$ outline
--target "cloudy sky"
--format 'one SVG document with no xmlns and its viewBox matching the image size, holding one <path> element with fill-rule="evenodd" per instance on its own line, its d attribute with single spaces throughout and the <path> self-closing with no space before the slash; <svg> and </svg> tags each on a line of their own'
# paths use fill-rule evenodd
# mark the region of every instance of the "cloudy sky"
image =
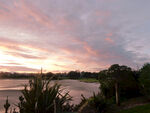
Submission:
<svg viewBox="0 0 150 113">
<path fill-rule="evenodd" d="M 146 62 L 150 62 L 150 13 L 149 15 L 150 7 L 150 0 L 0 0 L 0 71 L 34 72 L 38 72 L 42 66 L 46 71 L 61 72 L 73 70 L 88 71 L 98 71 L 106 68 L 112 64 L 116 63 L 130 66 L 136 68 Z"/>
</svg>

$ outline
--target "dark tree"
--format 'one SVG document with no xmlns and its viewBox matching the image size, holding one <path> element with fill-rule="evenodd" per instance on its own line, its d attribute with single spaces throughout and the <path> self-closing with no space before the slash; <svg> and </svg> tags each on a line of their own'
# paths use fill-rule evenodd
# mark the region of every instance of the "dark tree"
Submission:
<svg viewBox="0 0 150 113">
<path fill-rule="evenodd" d="M 132 69 L 129 67 L 123 65 L 121 66 L 117 64 L 115 64 L 111 66 L 110 67 L 108 70 L 101 71 L 99 75 L 100 85 L 101 83 L 101 89 L 105 96 L 110 97 L 115 96 L 116 98 L 116 104 L 119 105 L 120 105 L 120 96 L 127 96 L 131 94 L 132 94 L 129 92 L 133 90 L 135 92 L 136 92 L 138 88 L 137 82 L 134 77 L 133 74 Z M 136 93 L 132 93 L 134 94 Z"/>
<path fill-rule="evenodd" d="M 148 64 L 143 64 L 145 65 L 141 68 L 140 73 L 139 81 L 140 81 L 142 88 L 142 93 L 150 99 L 150 63 L 146 63 Z"/>
<path fill-rule="evenodd" d="M 79 79 L 81 76 L 80 72 L 78 71 L 70 71 L 67 76 L 72 79 Z"/>
</svg>

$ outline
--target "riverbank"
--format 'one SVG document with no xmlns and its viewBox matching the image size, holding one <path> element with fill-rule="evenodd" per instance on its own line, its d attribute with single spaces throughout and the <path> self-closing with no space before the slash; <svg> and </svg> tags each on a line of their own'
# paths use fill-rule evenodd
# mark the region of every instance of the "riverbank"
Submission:
<svg viewBox="0 0 150 113">
<path fill-rule="evenodd" d="M 93 78 L 83 78 L 79 79 L 80 82 L 93 83 L 98 83 L 99 81 L 97 79 Z"/>
</svg>

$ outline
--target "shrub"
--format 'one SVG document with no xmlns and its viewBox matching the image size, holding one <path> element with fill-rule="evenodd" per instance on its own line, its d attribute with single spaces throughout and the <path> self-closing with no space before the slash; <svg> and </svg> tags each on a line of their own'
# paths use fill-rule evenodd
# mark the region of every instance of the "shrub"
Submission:
<svg viewBox="0 0 150 113">
<path fill-rule="evenodd" d="M 71 98 L 68 93 L 65 93 L 63 96 L 62 93 L 63 90 L 60 89 L 60 85 L 56 84 L 50 84 L 51 80 L 52 79 L 46 80 L 44 80 L 40 77 L 35 77 L 34 79 L 29 81 L 29 84 L 25 86 L 24 90 L 22 90 L 22 94 L 24 95 L 19 97 L 20 102 L 17 105 L 17 106 L 19 109 L 19 113 L 62 113 L 67 104 L 65 104 L 71 100 Z M 7 100 L 6 102 L 8 103 Z"/>
<path fill-rule="evenodd" d="M 147 97 L 148 97 L 149 100 L 150 98 L 150 65 L 148 62 L 147 64 L 143 64 L 145 65 L 141 68 L 140 73 L 140 75 L 139 80 L 142 88 L 141 89 L 142 93 Z"/>
<path fill-rule="evenodd" d="M 139 84 L 137 80 L 137 78 L 135 78 L 135 74 L 130 67 L 125 66 L 121 66 L 117 64 L 115 64 L 111 66 L 110 67 L 108 70 L 104 70 L 99 73 L 99 75 L 100 89 L 102 93 L 105 97 L 111 99 L 109 98 L 116 97 L 116 102 L 119 106 L 120 103 L 121 98 L 122 99 L 135 97 L 140 96 L 140 91 Z"/>
<path fill-rule="evenodd" d="M 106 113 L 107 107 L 108 109 L 108 103 L 106 99 L 100 94 L 95 95 L 95 93 L 91 98 L 87 99 L 83 99 L 85 100 L 81 102 L 85 102 L 81 104 L 83 105 L 81 107 L 80 105 L 79 112 L 80 113 Z"/>
</svg>

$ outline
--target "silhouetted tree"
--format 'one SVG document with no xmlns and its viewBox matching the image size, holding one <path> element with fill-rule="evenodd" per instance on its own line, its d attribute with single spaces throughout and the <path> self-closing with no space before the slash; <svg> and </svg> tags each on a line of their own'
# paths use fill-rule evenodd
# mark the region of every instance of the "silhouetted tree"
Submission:
<svg viewBox="0 0 150 113">
<path fill-rule="evenodd" d="M 69 78 L 74 79 L 79 79 L 81 75 L 79 71 L 70 71 L 67 75 Z"/>
<path fill-rule="evenodd" d="M 124 95 L 129 92 L 127 91 L 131 89 L 132 89 L 136 88 L 134 89 L 138 88 L 137 83 L 133 75 L 133 73 L 130 67 L 125 66 L 123 65 L 121 66 L 117 64 L 115 64 L 111 66 L 110 67 L 108 70 L 101 71 L 99 77 L 99 78 L 101 85 L 101 89 L 104 94 L 105 95 L 109 97 L 113 96 L 114 92 L 115 94 L 116 100 L 116 104 L 119 105 L 120 105 L 120 92 L 123 96 Z"/>
<path fill-rule="evenodd" d="M 150 99 L 150 63 L 148 63 L 144 64 L 144 65 L 140 70 L 140 75 L 139 80 L 141 84 L 142 88 L 142 93 Z"/>
</svg>

